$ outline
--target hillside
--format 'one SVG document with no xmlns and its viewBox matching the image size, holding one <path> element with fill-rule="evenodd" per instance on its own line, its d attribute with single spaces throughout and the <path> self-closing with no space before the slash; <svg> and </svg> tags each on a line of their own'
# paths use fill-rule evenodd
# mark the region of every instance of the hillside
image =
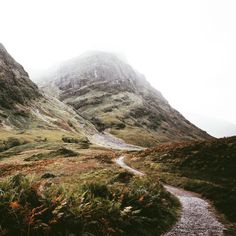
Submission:
<svg viewBox="0 0 236 236">
<path fill-rule="evenodd" d="M 72 108 L 61 102 L 55 98 L 51 97 L 40 92 L 38 88 L 30 79 L 24 68 L 13 59 L 1 43 L 0 45 L 0 132 L 0 141 L 6 140 L 10 137 L 15 137 L 20 140 L 34 141 L 37 140 L 60 141 L 63 136 L 74 136 L 78 138 L 81 138 L 98 133 L 95 127 L 89 122 L 83 118 Z"/>
<path fill-rule="evenodd" d="M 203 194 L 203 196 L 211 200 L 219 211 L 225 214 L 227 218 L 233 222 L 236 222 L 236 187 L 236 175 L 235 171 L 236 167 L 236 137 L 232 137 L 226 138 L 206 141 L 184 142 L 165 144 L 159 146 L 139 153 L 134 155 L 134 159 L 130 162 L 138 168 L 148 170 L 162 180 L 162 181 L 172 185 L 183 187 L 189 190 Z"/>
<path fill-rule="evenodd" d="M 101 52 L 97 52 L 84 55 L 66 62 L 40 79 L 44 82 L 39 85 L 45 92 L 56 97 L 67 104 L 71 105 L 84 117 L 91 121 L 100 132 L 105 130 L 129 143 L 144 146 L 152 146 L 158 143 L 173 140 L 193 140 L 206 139 L 210 137 L 207 133 L 201 130 L 192 124 L 187 120 L 178 112 L 170 106 L 165 98 L 146 81 L 145 77 L 133 69 L 133 68 L 113 54 Z"/>
<path fill-rule="evenodd" d="M 178 185 L 200 192 L 213 201 L 217 208 L 223 212 L 229 219 L 234 220 L 235 214 L 230 209 L 235 202 L 235 186 L 234 163 L 235 139 L 229 140 L 188 141 L 169 144 L 161 144 L 156 148 L 145 150 L 139 147 L 128 144 L 112 135 L 113 134 L 131 143 L 147 146 L 170 140 L 192 140 L 207 139 L 211 137 L 190 123 L 180 114 L 172 108 L 159 92 L 152 88 L 142 76 L 115 56 L 108 54 L 87 56 L 71 62 L 48 80 L 43 88 L 48 93 L 43 93 L 30 79 L 24 69 L 7 52 L 1 44 L 0 57 L 0 82 L 2 86 L 0 93 L 0 173 L 0 235 L 65 235 L 69 234 L 78 235 L 162 235 L 170 229 L 180 216 L 180 205 L 178 199 L 164 188 L 161 181 Z M 115 160 L 126 154 L 120 150 L 130 150 L 131 163 L 151 174 L 139 178 L 115 165 Z M 226 154 L 228 162 L 223 161 Z M 206 154 L 207 160 L 201 157 Z"/>
</svg>

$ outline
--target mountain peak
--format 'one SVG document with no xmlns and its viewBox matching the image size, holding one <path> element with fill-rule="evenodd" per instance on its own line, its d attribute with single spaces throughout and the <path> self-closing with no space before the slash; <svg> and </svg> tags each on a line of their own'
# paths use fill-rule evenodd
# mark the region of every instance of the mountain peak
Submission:
<svg viewBox="0 0 236 236">
<path fill-rule="evenodd" d="M 113 74 L 113 76 L 106 77 L 105 79 L 113 80 L 116 79 L 124 79 L 124 76 L 128 73 L 134 73 L 134 70 L 119 56 L 113 53 L 106 52 L 102 51 L 91 51 L 85 53 L 66 62 L 61 64 L 58 71 L 61 73 L 68 74 L 79 73 L 79 74 L 91 72 L 92 73 L 97 69 L 98 74 L 100 72 L 107 73 L 110 71 L 117 74 Z M 90 79 L 94 78 L 93 77 L 93 76 L 88 76 L 84 78 Z M 97 78 L 98 75 L 95 73 L 94 77 Z M 121 74 L 122 72 L 126 72 L 122 75 Z"/>
</svg>

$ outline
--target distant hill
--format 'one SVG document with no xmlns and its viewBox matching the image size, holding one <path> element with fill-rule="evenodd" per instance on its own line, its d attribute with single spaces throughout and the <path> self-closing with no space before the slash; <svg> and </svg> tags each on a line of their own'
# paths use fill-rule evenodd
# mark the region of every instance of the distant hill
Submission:
<svg viewBox="0 0 236 236">
<path fill-rule="evenodd" d="M 147 81 L 143 75 L 136 71 L 129 65 L 113 54 L 102 52 L 89 53 L 61 64 L 58 68 L 41 78 L 41 81 L 46 81 L 39 86 L 47 93 L 56 97 L 67 104 L 71 105 L 84 117 L 89 120 L 101 131 L 105 130 L 125 140 L 126 142 L 142 146 L 152 146 L 160 142 L 164 142 L 172 140 L 201 140 L 211 138 L 208 134 L 192 124 L 182 116 L 179 112 L 172 108 L 160 92 L 154 89 Z"/>
</svg>

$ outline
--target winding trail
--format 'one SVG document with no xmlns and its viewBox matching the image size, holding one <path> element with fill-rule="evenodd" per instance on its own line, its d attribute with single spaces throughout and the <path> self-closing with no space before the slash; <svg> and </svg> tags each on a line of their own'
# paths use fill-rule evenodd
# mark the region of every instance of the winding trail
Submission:
<svg viewBox="0 0 236 236">
<path fill-rule="evenodd" d="M 219 222 L 214 214 L 211 210 L 208 202 L 200 198 L 200 195 L 192 192 L 186 191 L 182 189 L 173 187 L 168 185 L 164 185 L 167 191 L 168 191 L 174 195 L 178 198 L 182 206 L 182 211 L 181 216 L 179 220 L 176 224 L 168 233 L 164 234 L 164 236 L 223 236 L 224 226 Z M 135 174 L 135 175 L 144 176 L 145 174 L 128 166 L 124 161 L 125 157 L 121 155 L 116 161 L 117 164 L 123 168 Z"/>
</svg>

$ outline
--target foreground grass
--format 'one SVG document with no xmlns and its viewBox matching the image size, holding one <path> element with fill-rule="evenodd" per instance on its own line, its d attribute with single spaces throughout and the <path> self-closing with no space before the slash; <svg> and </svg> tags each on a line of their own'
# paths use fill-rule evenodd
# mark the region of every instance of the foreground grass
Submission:
<svg viewBox="0 0 236 236">
<path fill-rule="evenodd" d="M 144 179 L 132 177 L 128 179 L 122 177 L 130 175 L 122 175 L 117 172 L 109 172 L 103 171 L 103 175 L 105 179 L 98 178 L 98 181 L 90 178 L 80 184 L 60 185 L 56 185 L 48 181 L 41 183 L 28 178 L 20 174 L 14 176 L 0 183 L 0 235 L 102 235 L 159 235 L 174 223 L 176 219 L 178 204 L 177 200 L 167 193 L 159 183 Z"/>
<path fill-rule="evenodd" d="M 3 144 L 13 144 L 0 153 L 0 235 L 100 235 L 159 235 L 170 227 L 176 221 L 178 209 L 178 201 L 165 191 L 159 182 L 147 179 L 140 179 L 127 172 L 119 171 L 113 160 L 119 153 L 92 145 L 85 149 L 74 137 L 65 140 L 61 138 L 53 142 L 43 139 L 26 143 L 11 139 Z"/>
</svg>

